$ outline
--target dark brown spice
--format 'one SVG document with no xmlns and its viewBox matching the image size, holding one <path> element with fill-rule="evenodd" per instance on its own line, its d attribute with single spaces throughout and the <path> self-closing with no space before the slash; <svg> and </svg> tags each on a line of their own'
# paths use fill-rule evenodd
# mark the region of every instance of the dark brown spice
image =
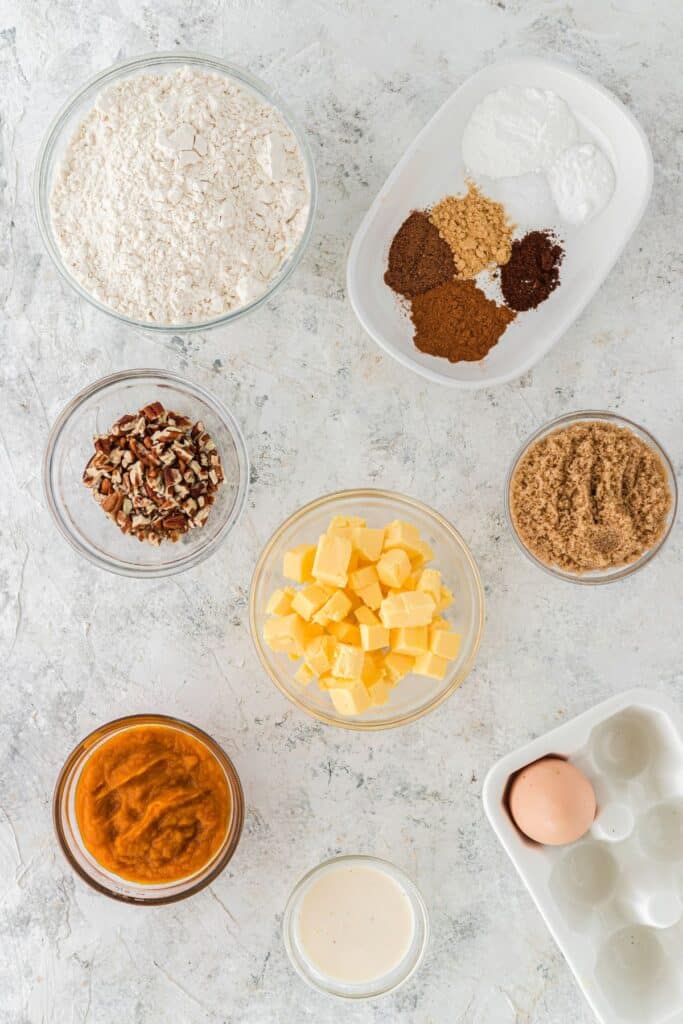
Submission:
<svg viewBox="0 0 683 1024">
<path fill-rule="evenodd" d="M 454 257 L 450 247 L 424 212 L 413 211 L 400 227 L 393 240 L 389 252 L 387 270 L 384 277 L 385 283 L 396 292 L 408 298 L 424 293 L 452 278 L 456 272 Z"/>
<path fill-rule="evenodd" d="M 500 268 L 501 288 L 506 304 L 515 311 L 525 311 L 535 308 L 551 294 L 560 282 L 560 268 L 565 252 L 557 239 L 551 232 L 536 230 L 513 242 L 510 260 Z"/>
<path fill-rule="evenodd" d="M 496 344 L 508 325 L 515 317 L 515 313 L 487 298 L 471 279 L 454 279 L 412 299 L 411 318 L 415 327 L 414 342 L 419 350 L 432 355 L 446 358 L 451 362 L 480 360 Z"/>
</svg>

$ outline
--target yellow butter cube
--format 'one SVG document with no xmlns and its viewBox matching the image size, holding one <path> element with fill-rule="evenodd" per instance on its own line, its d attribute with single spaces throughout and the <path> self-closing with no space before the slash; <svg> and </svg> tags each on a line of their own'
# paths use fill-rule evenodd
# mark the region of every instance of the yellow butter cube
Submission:
<svg viewBox="0 0 683 1024">
<path fill-rule="evenodd" d="M 452 661 L 458 656 L 461 644 L 461 635 L 442 628 L 430 629 L 430 651 L 434 654 L 442 658 Z"/>
<path fill-rule="evenodd" d="M 390 629 L 395 628 L 429 625 L 435 612 L 435 604 L 430 595 L 416 590 L 386 597 L 381 603 L 379 615 L 383 625 Z"/>
<path fill-rule="evenodd" d="M 385 533 L 384 529 L 376 529 L 358 526 L 352 528 L 351 533 L 352 544 L 355 551 L 367 562 L 376 562 L 381 556 Z"/>
<path fill-rule="evenodd" d="M 374 582 L 358 592 L 365 605 L 374 610 L 380 608 L 384 597 L 379 582 Z"/>
<path fill-rule="evenodd" d="M 361 597 L 348 587 L 343 591 L 349 601 L 350 605 L 350 612 L 355 612 L 356 609 L 362 607 L 363 603 Z"/>
<path fill-rule="evenodd" d="M 441 598 L 436 607 L 436 611 L 439 612 L 443 611 L 449 607 L 453 602 L 454 596 L 451 590 L 446 587 L 441 587 Z"/>
<path fill-rule="evenodd" d="M 381 582 L 388 587 L 401 588 L 410 574 L 411 568 L 410 561 L 405 551 L 399 547 L 385 552 L 377 563 L 377 573 Z"/>
<path fill-rule="evenodd" d="M 307 687 L 314 677 L 314 673 L 310 667 L 304 662 L 300 666 L 294 676 L 295 680 L 303 687 Z"/>
<path fill-rule="evenodd" d="M 368 690 L 372 706 L 380 706 L 386 704 L 390 698 L 391 687 L 383 680 L 378 680 L 377 682 L 369 685 Z"/>
<path fill-rule="evenodd" d="M 326 627 L 328 632 L 340 642 L 350 644 L 354 646 L 360 646 L 360 632 L 358 626 L 348 621 L 343 621 L 339 623 L 331 622 Z"/>
<path fill-rule="evenodd" d="M 380 620 L 371 609 L 364 605 L 362 605 L 354 611 L 354 615 L 359 625 L 363 624 L 368 625 L 380 625 Z"/>
<path fill-rule="evenodd" d="M 415 553 L 411 557 L 411 564 L 414 569 L 419 569 L 434 558 L 434 552 L 430 545 L 424 541 L 418 541 L 415 546 Z"/>
<path fill-rule="evenodd" d="M 377 582 L 379 579 L 377 570 L 374 565 L 369 565 L 358 569 L 349 575 L 349 586 L 357 593 Z"/>
<path fill-rule="evenodd" d="M 360 517 L 336 515 L 331 519 L 328 529 L 328 533 L 337 529 L 354 528 L 361 528 L 366 526 L 366 520 Z"/>
<path fill-rule="evenodd" d="M 398 653 L 415 657 L 430 650 L 429 639 L 429 630 L 427 626 L 401 627 L 390 631 L 390 640 L 392 650 Z"/>
<path fill-rule="evenodd" d="M 267 620 L 264 626 L 264 640 L 274 651 L 282 651 L 294 654 L 303 654 L 306 637 L 305 630 L 307 623 L 293 612 L 289 615 L 278 617 Z"/>
<path fill-rule="evenodd" d="M 360 714 L 367 710 L 371 705 L 370 696 L 364 684 L 360 681 L 356 681 L 351 687 L 329 689 L 328 692 L 336 710 L 341 714 L 347 716 L 352 716 Z"/>
<path fill-rule="evenodd" d="M 385 531 L 384 545 L 383 546 L 385 551 L 395 548 L 402 548 L 408 555 L 413 556 L 419 552 L 417 545 L 421 543 L 421 539 L 419 531 L 414 525 L 398 520 L 389 524 Z"/>
<path fill-rule="evenodd" d="M 386 673 L 384 666 L 384 658 L 379 652 L 366 652 L 364 659 L 363 668 L 361 676 L 362 680 L 366 686 L 372 685 L 385 677 Z"/>
<path fill-rule="evenodd" d="M 312 570 L 316 549 L 314 545 L 310 545 L 302 544 L 286 552 L 283 561 L 283 575 L 288 578 L 300 583 L 309 582 L 312 577 Z"/>
<path fill-rule="evenodd" d="M 337 590 L 326 602 L 320 610 L 322 616 L 329 622 L 341 622 L 349 613 L 352 607 L 351 602 L 346 594 L 343 590 Z"/>
<path fill-rule="evenodd" d="M 321 635 L 314 638 L 307 643 L 304 650 L 304 660 L 317 675 L 322 675 L 330 670 L 337 642 L 334 637 L 327 635 Z"/>
<path fill-rule="evenodd" d="M 441 599 L 441 574 L 438 570 L 428 568 L 421 571 L 417 584 L 417 589 L 429 594 L 434 601 L 435 605 L 438 605 Z"/>
<path fill-rule="evenodd" d="M 394 685 L 413 671 L 414 658 L 392 651 L 384 659 L 384 664 L 387 680 Z"/>
<path fill-rule="evenodd" d="M 359 625 L 362 649 L 366 651 L 374 651 L 389 646 L 390 637 L 389 630 L 380 624 L 368 624 L 362 623 Z"/>
<path fill-rule="evenodd" d="M 348 567 L 352 552 L 351 541 L 342 536 L 322 534 L 320 538 L 316 549 L 312 569 L 312 573 L 317 581 L 341 588 L 346 586 L 348 578 Z"/>
<path fill-rule="evenodd" d="M 287 615 L 291 612 L 292 600 L 296 592 L 293 588 L 288 587 L 275 590 L 271 596 L 267 604 L 266 609 L 267 614 L 279 616 Z"/>
<path fill-rule="evenodd" d="M 364 654 L 362 648 L 356 646 L 344 643 L 339 643 L 335 650 L 332 663 L 332 673 L 337 677 L 348 679 L 360 679 L 362 673 L 364 661 Z"/>
<path fill-rule="evenodd" d="M 430 625 L 430 630 L 435 629 L 450 629 L 450 623 L 446 620 L 439 616 L 435 616 Z"/>
<path fill-rule="evenodd" d="M 318 584 L 312 584 L 296 592 L 294 597 L 291 602 L 291 606 L 294 611 L 307 621 L 310 621 L 312 617 L 328 600 L 327 591 Z"/>
<path fill-rule="evenodd" d="M 448 665 L 447 660 L 428 651 L 415 658 L 413 670 L 416 674 L 440 680 L 444 678 Z"/>
</svg>

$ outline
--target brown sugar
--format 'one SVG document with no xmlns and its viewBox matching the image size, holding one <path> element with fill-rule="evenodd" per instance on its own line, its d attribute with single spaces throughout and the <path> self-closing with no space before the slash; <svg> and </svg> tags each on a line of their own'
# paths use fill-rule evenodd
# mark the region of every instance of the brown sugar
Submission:
<svg viewBox="0 0 683 1024">
<path fill-rule="evenodd" d="M 430 219 L 453 252 L 459 277 L 471 278 L 489 267 L 506 264 L 511 257 L 513 225 L 509 222 L 503 205 L 483 195 L 472 182 L 468 182 L 465 196 L 447 196 L 431 209 Z"/>
<path fill-rule="evenodd" d="M 613 568 L 634 562 L 658 543 L 664 533 L 672 503 L 672 496 L 663 462 L 655 451 L 631 430 L 602 421 L 586 421 L 553 431 L 532 445 L 520 460 L 511 482 L 510 501 L 512 520 L 522 542 L 540 561 L 573 574 Z"/>
<path fill-rule="evenodd" d="M 481 360 L 496 343 L 508 325 L 516 317 L 514 312 L 490 299 L 477 287 L 474 281 L 455 278 L 413 299 L 411 305 L 411 317 L 414 327 L 414 344 L 420 350 L 431 355 L 444 357 L 452 362 Z"/>
</svg>

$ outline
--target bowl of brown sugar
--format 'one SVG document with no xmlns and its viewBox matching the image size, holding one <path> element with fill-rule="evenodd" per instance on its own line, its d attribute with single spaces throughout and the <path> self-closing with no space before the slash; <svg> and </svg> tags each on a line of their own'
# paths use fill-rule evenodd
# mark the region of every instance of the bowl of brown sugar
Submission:
<svg viewBox="0 0 683 1024">
<path fill-rule="evenodd" d="M 506 484 L 506 512 L 513 536 L 523 553 L 544 570 L 563 579 L 584 584 L 601 584 L 624 578 L 647 564 L 665 543 L 677 515 L 677 484 L 671 461 L 656 440 L 645 429 L 626 419 L 608 412 L 584 411 L 561 416 L 532 434 L 515 457 Z"/>
</svg>

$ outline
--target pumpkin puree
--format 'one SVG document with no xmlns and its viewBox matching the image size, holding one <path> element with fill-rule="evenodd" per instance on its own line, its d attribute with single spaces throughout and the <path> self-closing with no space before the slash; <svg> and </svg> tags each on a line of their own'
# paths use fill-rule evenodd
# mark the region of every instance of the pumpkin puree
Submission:
<svg viewBox="0 0 683 1024">
<path fill-rule="evenodd" d="M 231 799 L 223 769 L 209 749 L 191 735 L 171 727 L 151 725 L 133 727 L 114 735 L 97 749 L 86 762 L 77 785 L 75 801 L 78 824 L 85 847 L 102 867 L 123 878 L 140 883 L 165 883 L 192 875 L 208 862 L 223 842 L 230 821 Z"/>
</svg>

